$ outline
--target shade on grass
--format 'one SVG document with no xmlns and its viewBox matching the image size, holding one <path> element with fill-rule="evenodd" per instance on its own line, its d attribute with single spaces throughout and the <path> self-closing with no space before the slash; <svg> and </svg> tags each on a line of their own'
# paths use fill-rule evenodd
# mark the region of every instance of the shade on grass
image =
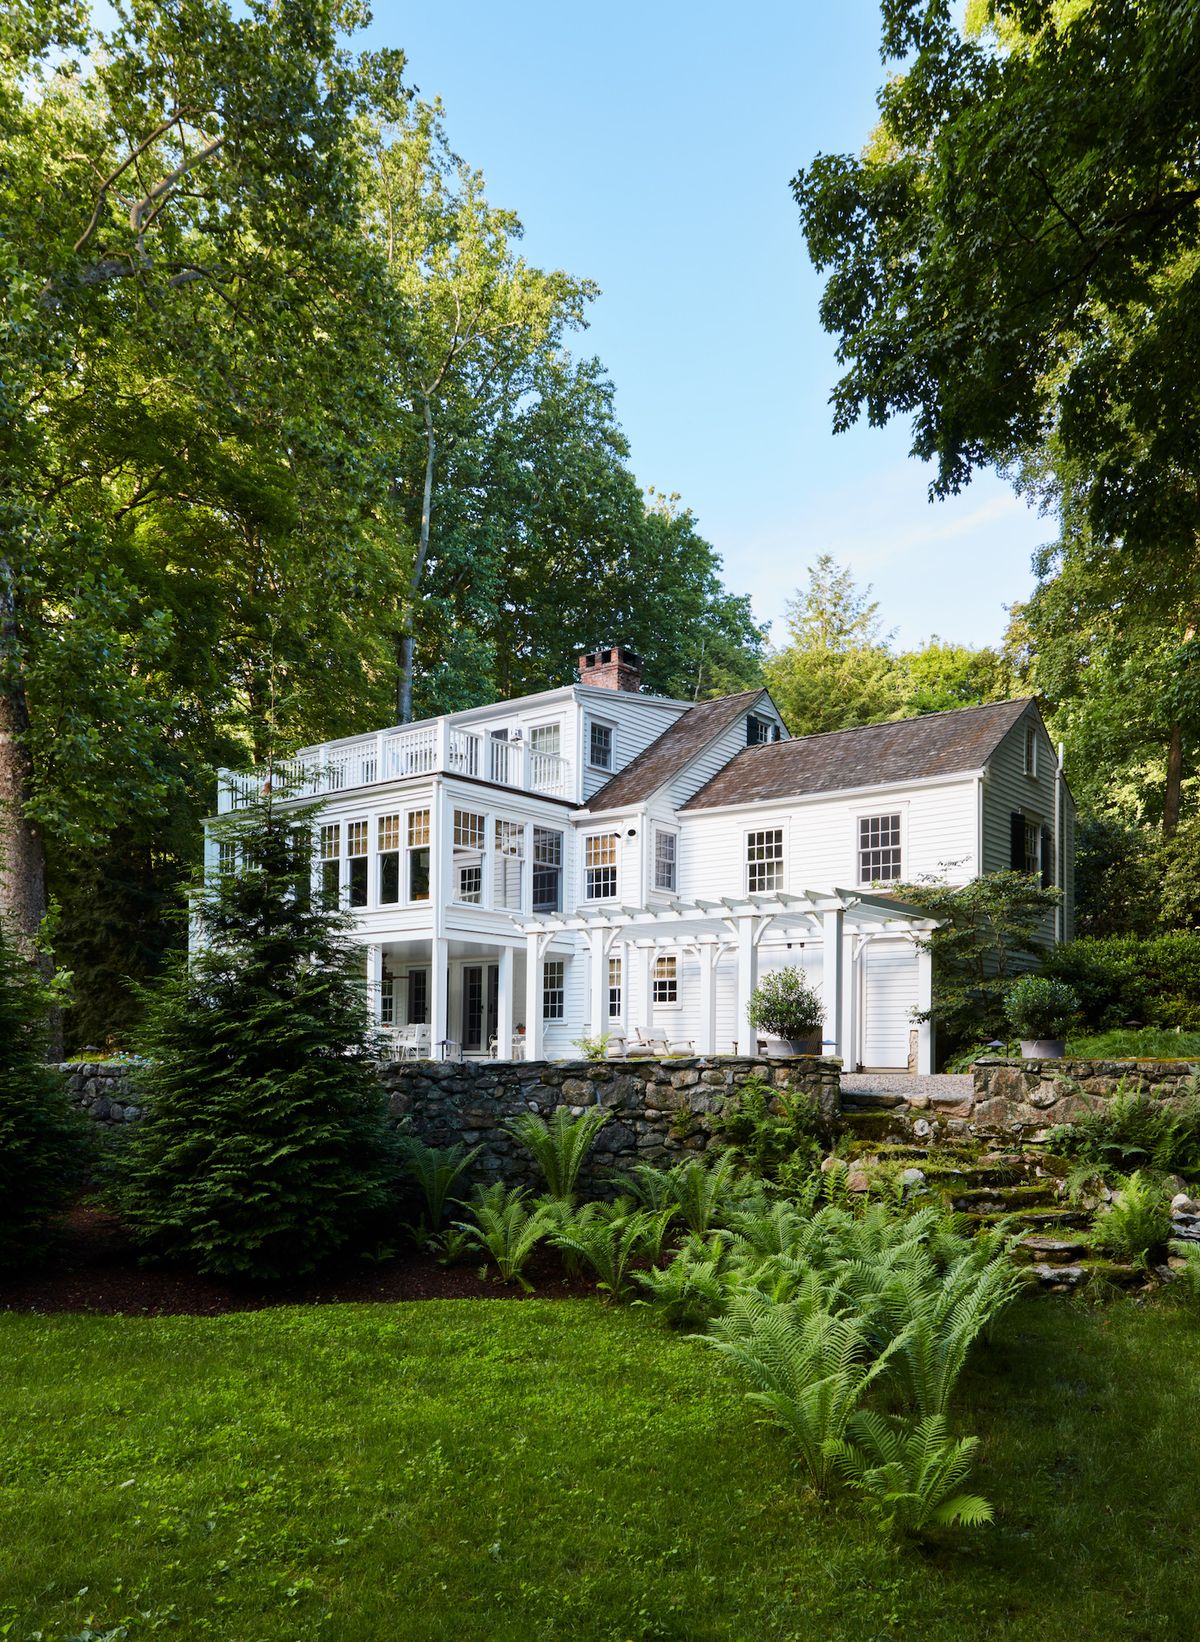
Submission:
<svg viewBox="0 0 1200 1642">
<path fill-rule="evenodd" d="M 693 1343 L 665 1333 L 645 1314 L 581 1302 L 455 1302 L 276 1310 L 213 1319 L 0 1315 L 5 1466 L 0 1494 L 0 1635 L 60 1640 L 127 1626 L 127 1635 L 272 1639 L 676 1639 L 974 1639 L 1191 1638 L 1200 1612 L 1195 1479 L 1200 1473 L 1198 1327 L 1177 1309 L 1121 1304 L 1101 1313 L 1039 1299 L 1020 1304 L 963 1388 L 962 1423 L 984 1437 L 978 1485 L 998 1507 L 996 1527 L 951 1537 L 934 1553 L 889 1550 L 854 1504 L 820 1505 L 807 1497 L 779 1432 L 756 1425 L 732 1373 Z"/>
</svg>

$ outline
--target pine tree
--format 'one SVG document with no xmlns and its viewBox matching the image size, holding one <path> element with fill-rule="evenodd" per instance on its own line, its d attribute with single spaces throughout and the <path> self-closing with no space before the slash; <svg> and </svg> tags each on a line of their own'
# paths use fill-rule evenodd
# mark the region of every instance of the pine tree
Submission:
<svg viewBox="0 0 1200 1642">
<path fill-rule="evenodd" d="M 283 814 L 269 799 L 231 825 L 223 836 L 237 862 L 196 890 L 192 900 L 193 953 L 176 961 L 163 984 L 147 997 L 147 1017 L 140 1044 L 148 1065 L 139 1083 L 146 1114 L 118 1171 L 117 1206 L 148 1255 L 186 1262 L 207 1275 L 272 1279 L 309 1271 L 339 1251 L 359 1249 L 379 1230 L 396 1175 L 394 1137 L 366 1041 L 366 1006 L 344 914 L 311 897 L 311 812 Z"/>
<path fill-rule="evenodd" d="M 43 1060 L 53 997 L 35 967 L 26 959 L 0 920 L 0 1268 L 11 1267 L 39 1254 L 47 1244 L 52 1216 L 66 1205 L 82 1177 L 86 1143 L 83 1120 L 72 1112 L 61 1076 Z"/>
</svg>

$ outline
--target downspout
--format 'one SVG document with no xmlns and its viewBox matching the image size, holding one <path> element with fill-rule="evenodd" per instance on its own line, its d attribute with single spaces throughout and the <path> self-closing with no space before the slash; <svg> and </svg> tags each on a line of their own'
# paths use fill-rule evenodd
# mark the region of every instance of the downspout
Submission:
<svg viewBox="0 0 1200 1642">
<path fill-rule="evenodd" d="M 1066 746 L 1060 740 L 1057 746 L 1057 760 L 1055 778 L 1055 882 L 1061 893 L 1059 902 L 1055 910 L 1055 935 L 1056 945 L 1065 939 L 1065 894 L 1066 882 L 1065 861 L 1062 849 L 1064 759 Z"/>
<path fill-rule="evenodd" d="M 983 848 L 984 844 L 984 771 L 977 775 L 976 791 L 976 877 L 981 878 L 984 874 Z"/>
</svg>

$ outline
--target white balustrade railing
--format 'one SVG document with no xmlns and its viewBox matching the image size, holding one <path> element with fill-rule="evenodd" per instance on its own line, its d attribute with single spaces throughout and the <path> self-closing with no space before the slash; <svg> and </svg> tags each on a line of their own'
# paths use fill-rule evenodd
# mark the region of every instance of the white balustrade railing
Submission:
<svg viewBox="0 0 1200 1642">
<path fill-rule="evenodd" d="M 276 762 L 270 782 L 277 796 L 318 797 L 353 788 L 442 772 L 483 779 L 501 786 L 564 798 L 571 796 L 571 769 L 567 760 L 556 754 L 534 752 L 523 740 L 508 740 L 448 725 L 445 720 L 410 730 L 390 730 L 344 745 L 318 749 L 305 757 Z M 266 791 L 267 773 L 261 770 L 253 773 L 219 772 L 218 814 L 245 807 Z"/>
</svg>

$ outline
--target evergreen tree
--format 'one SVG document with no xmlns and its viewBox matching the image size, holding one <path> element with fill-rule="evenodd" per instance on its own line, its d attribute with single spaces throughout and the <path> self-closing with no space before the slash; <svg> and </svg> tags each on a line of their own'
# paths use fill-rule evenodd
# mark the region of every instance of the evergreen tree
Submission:
<svg viewBox="0 0 1200 1642">
<path fill-rule="evenodd" d="M 343 914 L 311 896 L 311 811 L 283 814 L 269 798 L 231 824 L 223 839 L 236 853 L 235 865 L 212 878 L 193 895 L 194 952 L 177 960 L 161 987 L 149 998 L 141 1046 L 149 1063 L 141 1085 L 147 1112 L 119 1169 L 117 1202 L 138 1241 L 152 1256 L 185 1261 L 207 1275 L 273 1279 L 311 1270 L 336 1252 L 361 1248 L 381 1222 L 395 1176 L 394 1140 L 366 1041 L 365 1000 Z"/>
<path fill-rule="evenodd" d="M 83 1121 L 72 1114 L 60 1075 L 43 1061 L 53 995 L 0 920 L 0 1268 L 15 1266 L 43 1248 L 52 1216 L 65 1205 L 79 1183 L 84 1152 Z"/>
</svg>

